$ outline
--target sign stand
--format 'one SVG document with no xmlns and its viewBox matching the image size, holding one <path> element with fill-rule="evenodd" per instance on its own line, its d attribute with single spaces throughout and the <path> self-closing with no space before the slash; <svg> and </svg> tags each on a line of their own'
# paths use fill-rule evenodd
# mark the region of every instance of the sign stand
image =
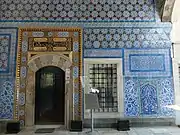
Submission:
<svg viewBox="0 0 180 135">
<path fill-rule="evenodd" d="M 99 109 L 99 105 L 98 98 L 97 94 L 93 93 L 95 94 L 91 93 L 89 94 L 85 94 L 85 99 L 86 109 L 90 109 L 91 111 L 91 131 L 85 133 L 87 134 L 91 134 L 92 135 L 94 132 L 94 126 L 93 111 L 95 109 Z"/>
</svg>

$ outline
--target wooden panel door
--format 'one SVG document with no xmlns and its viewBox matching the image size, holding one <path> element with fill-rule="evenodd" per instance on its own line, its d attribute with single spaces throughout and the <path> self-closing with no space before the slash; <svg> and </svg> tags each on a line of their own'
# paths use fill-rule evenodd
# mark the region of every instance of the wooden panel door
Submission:
<svg viewBox="0 0 180 135">
<path fill-rule="evenodd" d="M 50 66 L 42 68 L 36 72 L 36 79 L 35 106 L 35 124 L 64 124 L 64 120 L 65 92 L 65 72 L 61 69 L 56 67 Z"/>
</svg>

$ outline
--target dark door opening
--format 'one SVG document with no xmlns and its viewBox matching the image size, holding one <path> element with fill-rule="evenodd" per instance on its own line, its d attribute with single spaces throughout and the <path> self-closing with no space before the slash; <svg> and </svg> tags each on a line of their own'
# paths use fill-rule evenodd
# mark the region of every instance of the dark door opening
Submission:
<svg viewBox="0 0 180 135">
<path fill-rule="evenodd" d="M 36 81 L 35 100 L 35 124 L 64 124 L 64 116 L 65 96 L 65 72 L 61 69 L 56 67 L 50 66 L 42 68 L 36 72 Z"/>
</svg>

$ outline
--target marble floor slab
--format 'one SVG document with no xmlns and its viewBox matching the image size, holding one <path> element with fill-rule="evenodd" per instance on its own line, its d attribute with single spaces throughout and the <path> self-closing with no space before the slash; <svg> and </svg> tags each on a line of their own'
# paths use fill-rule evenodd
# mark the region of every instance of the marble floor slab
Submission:
<svg viewBox="0 0 180 135">
<path fill-rule="evenodd" d="M 180 135 L 180 128 L 171 126 L 166 126 L 164 127 L 141 127 L 131 128 L 130 131 L 118 131 L 114 129 L 106 128 L 99 129 L 95 129 L 95 132 L 92 134 L 95 135 Z M 15 134 L 9 134 L 12 135 L 93 135 L 88 133 L 86 133 L 90 130 L 85 128 L 83 132 L 72 132 L 66 131 L 60 128 L 58 128 L 52 133 L 35 134 L 35 129 L 29 128 L 31 129 L 25 129 L 20 132 L 21 133 Z M 7 134 L 0 134 L 3 135 L 9 135 Z"/>
</svg>

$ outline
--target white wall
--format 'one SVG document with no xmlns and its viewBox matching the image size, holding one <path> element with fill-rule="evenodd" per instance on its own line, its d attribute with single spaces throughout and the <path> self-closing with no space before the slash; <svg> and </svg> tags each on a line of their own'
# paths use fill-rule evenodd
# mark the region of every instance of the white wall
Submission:
<svg viewBox="0 0 180 135">
<path fill-rule="evenodd" d="M 171 35 L 171 40 L 172 38 L 173 43 L 180 43 L 180 0 L 176 0 L 174 6 L 172 14 L 171 22 L 173 23 L 173 27 Z"/>
<path fill-rule="evenodd" d="M 84 93 L 88 93 L 90 86 L 88 85 L 89 83 L 88 75 L 89 73 L 89 69 L 88 65 L 91 64 L 117 64 L 117 86 L 118 102 L 118 112 L 98 113 L 94 113 L 94 118 L 119 118 L 124 116 L 124 111 L 123 90 L 123 80 L 122 63 L 122 59 L 118 58 L 117 59 L 113 58 L 96 58 L 90 59 L 86 58 L 85 60 L 84 58 L 84 82 Z M 85 108 L 84 113 L 84 118 L 90 118 L 90 110 L 86 110 Z M 84 104 L 84 109 L 85 107 L 85 102 Z"/>
<path fill-rule="evenodd" d="M 173 43 L 173 51 L 174 55 L 173 60 L 173 74 L 174 82 L 175 98 L 175 105 L 179 105 L 179 109 L 180 107 L 180 81 L 179 77 L 180 71 L 179 72 L 180 58 L 180 0 L 176 0 L 175 3 L 173 11 L 171 21 L 172 19 L 172 26 L 171 39 Z M 176 110 L 176 125 L 180 125 L 180 111 Z"/>
</svg>

